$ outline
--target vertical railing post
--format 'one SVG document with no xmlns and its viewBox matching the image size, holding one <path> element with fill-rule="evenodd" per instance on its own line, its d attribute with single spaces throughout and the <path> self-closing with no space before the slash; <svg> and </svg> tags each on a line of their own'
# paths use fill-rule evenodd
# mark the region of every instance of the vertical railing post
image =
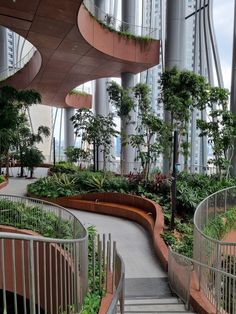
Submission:
<svg viewBox="0 0 236 314">
<path fill-rule="evenodd" d="M 29 266 L 29 287 L 30 305 L 30 312 L 31 314 L 35 314 L 35 278 L 34 273 L 35 275 L 34 266 L 34 242 L 31 238 L 28 243 L 28 248 Z"/>
<path fill-rule="evenodd" d="M 216 308 L 217 314 L 220 308 L 220 304 L 221 288 L 221 276 L 220 272 L 217 272 L 216 277 L 216 285 L 215 289 L 216 295 Z M 216 265 L 217 263 L 216 268 L 219 270 L 221 270 L 221 260 L 220 247 L 219 243 L 216 243 L 216 259 L 217 257 Z"/>
<path fill-rule="evenodd" d="M 74 243 L 74 311 L 77 312 L 79 311 L 79 299 L 78 288 L 79 274 L 78 270 L 79 264 L 79 255 L 78 246 L 77 248 L 78 243 Z"/>
</svg>

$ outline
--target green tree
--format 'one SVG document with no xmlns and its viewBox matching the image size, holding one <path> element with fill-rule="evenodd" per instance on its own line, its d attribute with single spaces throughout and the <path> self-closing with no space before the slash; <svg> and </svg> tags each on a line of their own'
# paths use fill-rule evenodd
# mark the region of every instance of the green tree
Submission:
<svg viewBox="0 0 236 314">
<path fill-rule="evenodd" d="M 164 143 L 163 139 L 170 135 L 168 129 L 161 119 L 158 118 L 152 108 L 150 100 L 150 90 L 147 84 L 140 83 L 135 86 L 133 90 L 135 98 L 138 104 L 138 123 L 136 129 L 136 134 L 131 135 L 130 138 L 132 146 L 137 149 L 137 158 L 140 159 L 143 170 L 144 178 L 148 180 L 151 165 L 164 150 Z"/>
<path fill-rule="evenodd" d="M 191 113 L 194 107 L 201 109 L 203 109 L 207 100 L 209 85 L 206 83 L 205 78 L 190 71 L 180 71 L 175 67 L 165 72 L 161 76 L 160 84 L 161 90 L 159 102 L 163 103 L 165 111 L 169 112 L 170 119 L 170 123 L 172 130 L 177 130 L 179 135 L 178 144 L 178 153 L 180 152 L 181 144 L 186 165 L 189 154 L 188 130 Z M 171 160 L 172 150 L 172 145 L 170 145 L 167 153 L 169 160 Z"/>
<path fill-rule="evenodd" d="M 106 117 L 99 115 L 95 115 L 91 110 L 87 109 L 78 109 L 75 114 L 71 119 L 73 123 L 75 130 L 75 135 L 81 137 L 82 142 L 86 142 L 91 145 L 92 144 L 98 147 L 103 154 L 104 158 L 104 170 L 106 170 L 106 161 L 110 155 L 110 151 L 112 144 L 112 138 L 119 133 L 115 130 L 116 125 L 113 120 L 113 116 L 114 115 L 110 114 Z"/>
<path fill-rule="evenodd" d="M 207 110 L 209 119 L 208 121 L 198 120 L 197 123 L 198 129 L 199 127 L 201 131 L 200 136 L 207 136 L 209 142 L 212 147 L 213 153 L 213 158 L 208 162 L 214 164 L 217 168 L 218 173 L 222 176 L 224 171 L 227 179 L 228 177 L 231 163 L 232 155 L 233 148 L 236 135 L 236 115 L 228 110 L 228 102 L 229 92 L 225 89 L 217 87 L 208 87 L 207 100 L 205 105 L 205 109 Z"/>
<path fill-rule="evenodd" d="M 38 148 L 34 147 L 26 147 L 23 152 L 22 156 L 21 157 L 21 162 L 22 166 L 27 167 L 30 172 L 30 178 L 33 178 L 34 170 L 34 168 L 40 166 L 43 162 L 45 158 L 44 157 L 42 153 Z"/>
<path fill-rule="evenodd" d="M 131 121 L 130 113 L 135 107 L 135 100 L 133 96 L 133 91 L 129 89 L 124 88 L 115 82 L 113 81 L 108 84 L 108 85 L 107 89 L 109 97 L 110 103 L 114 106 L 116 115 L 121 119 L 121 127 L 120 131 L 121 141 L 121 150 L 120 154 L 121 158 L 121 173 L 123 173 L 123 167 L 122 158 L 124 150 L 126 146 L 129 142 L 128 134 L 126 133 L 125 126 L 129 125 L 130 123 L 134 123 L 134 121 Z"/>
<path fill-rule="evenodd" d="M 90 151 L 85 151 L 84 149 L 72 146 L 70 146 L 65 150 L 65 154 L 67 158 L 68 162 L 72 163 L 81 161 L 85 161 L 85 162 L 90 160 L 91 158 L 91 156 Z"/>
<path fill-rule="evenodd" d="M 19 119 L 14 131 L 11 137 L 12 149 L 14 153 L 15 159 L 19 161 L 21 167 L 20 170 L 20 176 L 23 177 L 24 173 L 24 163 L 23 161 L 25 152 L 28 151 L 28 148 L 33 146 L 38 143 L 43 142 L 43 137 L 47 137 L 50 136 L 50 130 L 48 127 L 44 126 L 39 126 L 37 132 L 38 133 L 32 133 L 26 116 L 24 112 L 19 115 Z"/>
<path fill-rule="evenodd" d="M 33 90 L 26 90 L 18 91 L 12 87 L 8 86 L 4 86 L 0 88 L 0 122 L 1 120 L 0 129 L 0 149 L 1 157 L 4 157 L 6 162 L 6 174 L 9 175 L 9 150 L 12 143 L 11 138 L 12 140 L 12 136 L 16 131 L 17 127 L 22 111 L 26 110 L 31 104 L 35 104 L 41 102 L 41 98 L 40 94 Z"/>
</svg>

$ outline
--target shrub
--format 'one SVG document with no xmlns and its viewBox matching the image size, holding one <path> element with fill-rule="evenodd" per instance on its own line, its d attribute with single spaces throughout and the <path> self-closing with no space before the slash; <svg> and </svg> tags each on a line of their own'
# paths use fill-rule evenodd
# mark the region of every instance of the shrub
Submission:
<svg viewBox="0 0 236 314">
<path fill-rule="evenodd" d="M 57 174 L 53 174 L 52 176 L 39 179 L 39 180 L 27 186 L 27 192 L 31 194 L 32 195 L 41 197 L 56 198 L 62 196 L 67 196 L 76 194 L 76 192 L 75 179 L 68 175 L 59 173 Z"/>
<path fill-rule="evenodd" d="M 236 207 L 230 209 L 226 212 L 218 215 L 214 218 L 209 221 L 204 228 L 203 232 L 208 236 L 214 239 L 221 240 L 224 236 L 228 232 L 236 227 Z"/>
<path fill-rule="evenodd" d="M 45 211 L 41 208 L 37 206 L 29 206 L 24 204 L 20 202 L 14 202 L 4 199 L 0 199 L 0 224 L 5 225 L 13 226 L 20 229 L 26 229 L 34 231 L 39 233 L 43 236 L 52 238 L 73 239 L 73 230 L 74 230 L 72 222 L 66 220 L 60 219 L 55 213 Z"/>
</svg>

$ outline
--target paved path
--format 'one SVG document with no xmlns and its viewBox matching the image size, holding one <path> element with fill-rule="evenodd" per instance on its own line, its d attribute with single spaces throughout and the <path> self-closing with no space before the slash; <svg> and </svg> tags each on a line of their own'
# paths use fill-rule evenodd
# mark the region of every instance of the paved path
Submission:
<svg viewBox="0 0 236 314">
<path fill-rule="evenodd" d="M 71 211 L 75 214 L 85 226 L 94 225 L 99 233 L 112 234 L 113 240 L 117 241 L 117 246 L 119 251 L 125 262 L 126 278 L 126 296 L 131 297 L 151 296 L 156 297 L 169 297 L 171 294 L 167 284 L 167 278 L 166 274 L 162 269 L 154 253 L 151 240 L 147 232 L 140 225 L 120 218 L 74 210 Z M 8 186 L 0 191 L 1 194 L 11 194 L 23 196 L 26 194 L 26 185 L 34 181 L 34 180 L 16 178 L 10 178 Z"/>
</svg>

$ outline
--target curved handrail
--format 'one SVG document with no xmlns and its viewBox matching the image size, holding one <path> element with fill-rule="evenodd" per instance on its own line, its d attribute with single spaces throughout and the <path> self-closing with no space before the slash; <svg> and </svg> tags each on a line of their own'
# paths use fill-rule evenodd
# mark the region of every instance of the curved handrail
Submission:
<svg viewBox="0 0 236 314">
<path fill-rule="evenodd" d="M 0 196 L 0 200 L 2 199 L 6 200 L 6 199 L 14 202 L 18 202 L 23 203 L 30 206 L 31 205 L 38 206 L 36 205 L 44 206 L 45 207 L 45 211 L 50 210 L 48 211 L 52 212 L 59 217 L 64 219 L 67 220 L 73 220 L 74 225 L 81 230 L 81 237 L 75 237 L 72 239 L 63 239 L 40 236 L 36 236 L 22 235 L 14 234 L 14 238 L 15 236 L 19 240 L 22 236 L 22 239 L 27 239 L 29 240 L 33 238 L 33 240 L 38 241 L 52 242 L 59 243 L 64 243 L 78 241 L 84 241 L 87 237 L 87 231 L 79 220 L 74 214 L 64 207 L 55 204 L 48 201 L 36 199 L 36 198 L 18 196 L 1 194 Z M 12 232 L 10 235 L 6 233 L 0 232 L 0 238 L 4 236 L 3 235 L 7 237 L 7 238 L 11 238 L 12 234 Z M 75 232 L 74 235 L 76 235 Z M 1 214 L 1 209 L 0 212 Z"/>
<path fill-rule="evenodd" d="M 13 75 L 24 67 L 30 60 L 33 56 L 37 49 L 33 46 L 25 55 L 24 57 L 12 66 L 12 68 L 9 68 L 9 67 L 0 72 L 0 81 L 2 81 Z"/>
<path fill-rule="evenodd" d="M 100 8 L 96 6 L 93 0 L 84 0 L 83 3 L 85 7 L 90 13 L 93 17 L 95 17 L 98 21 L 107 27 L 111 30 L 121 33 L 127 34 L 131 34 L 138 37 L 144 36 L 144 37 L 156 39 L 158 38 L 158 29 L 156 28 L 145 27 L 136 25 L 130 24 L 124 21 L 122 21 L 118 19 L 114 16 L 104 11 Z"/>
<path fill-rule="evenodd" d="M 181 273 L 181 262 L 186 261 L 191 261 L 194 266 L 194 270 L 198 283 L 199 288 L 210 303 L 217 311 L 217 313 L 235 313 L 236 307 L 236 290 L 230 286 L 235 287 L 236 277 L 236 242 L 227 242 L 212 238 L 204 234 L 204 227 L 207 225 L 208 221 L 219 214 L 226 212 L 236 205 L 236 185 L 220 190 L 205 198 L 197 207 L 194 214 L 194 243 L 193 248 L 194 250 L 193 259 L 189 259 L 182 255 L 172 251 L 169 252 L 169 280 L 173 282 L 174 290 L 176 290 L 178 295 L 185 299 L 188 305 L 190 291 L 191 271 L 188 275 L 188 284 L 184 284 L 183 280 L 181 281 L 178 274 L 176 276 L 176 268 L 180 269 L 178 272 Z M 229 288 L 231 290 L 232 298 L 229 295 Z M 187 273 L 184 268 L 182 272 Z"/>
<path fill-rule="evenodd" d="M 227 211 L 230 208 L 232 208 L 232 204 L 230 204 L 229 208 L 227 205 L 227 195 L 226 197 L 228 191 L 235 189 L 235 193 L 236 191 L 236 186 L 232 186 L 234 187 L 229 187 L 216 192 L 210 195 L 200 202 L 195 211 L 193 220 L 194 224 L 194 228 L 204 237 L 209 240 L 213 242 L 222 244 L 227 245 L 235 245 L 236 247 L 236 242 L 222 242 L 221 240 L 215 239 L 210 237 L 205 234 L 204 233 L 201 226 L 199 225 L 199 221 L 201 213 L 201 209 L 205 204 L 208 209 L 209 205 L 209 200 L 220 194 L 224 194 L 224 210 L 223 212 Z M 235 206 L 236 204 L 236 198 L 235 200 Z M 208 217 L 206 217 L 207 219 L 208 221 Z M 208 214 L 208 210 L 207 213 L 205 214 Z M 220 211 L 216 212 L 219 213 L 219 212 Z M 206 222 L 207 221 L 203 222 L 206 223 Z"/>
<path fill-rule="evenodd" d="M 78 313 L 87 292 L 88 278 L 87 279 L 88 267 L 88 256 L 87 231 L 75 215 L 66 209 L 53 203 L 32 198 L 21 197 L 9 195 L 0 195 L 0 200 L 7 200 L 31 206 L 32 214 L 30 230 L 18 229 L 19 224 L 22 225 L 22 216 L 15 215 L 15 212 L 8 208 L 0 210 L 3 220 L 1 227 L 0 238 L 0 280 L 0 288 L 3 292 L 3 306 L 5 313 L 11 305 L 6 295 L 8 291 L 14 294 L 14 309 L 18 310 L 17 294 L 23 298 L 24 313 L 27 308 L 27 301 L 31 313 L 39 312 L 40 308 L 50 313 L 66 312 L 72 307 Z M 60 232 L 65 228 L 69 228 L 72 239 L 54 238 L 44 237 L 34 233 L 40 231 L 40 225 L 45 223 L 43 217 L 47 219 L 48 216 L 44 217 L 44 212 L 53 213 L 51 226 L 50 223 L 46 230 L 56 228 Z M 21 209 L 21 213 L 26 217 L 28 213 Z M 34 220 L 34 215 L 41 219 Z M 59 220 L 55 220 L 55 215 Z M 12 276 L 7 275 L 12 272 Z"/>
</svg>

